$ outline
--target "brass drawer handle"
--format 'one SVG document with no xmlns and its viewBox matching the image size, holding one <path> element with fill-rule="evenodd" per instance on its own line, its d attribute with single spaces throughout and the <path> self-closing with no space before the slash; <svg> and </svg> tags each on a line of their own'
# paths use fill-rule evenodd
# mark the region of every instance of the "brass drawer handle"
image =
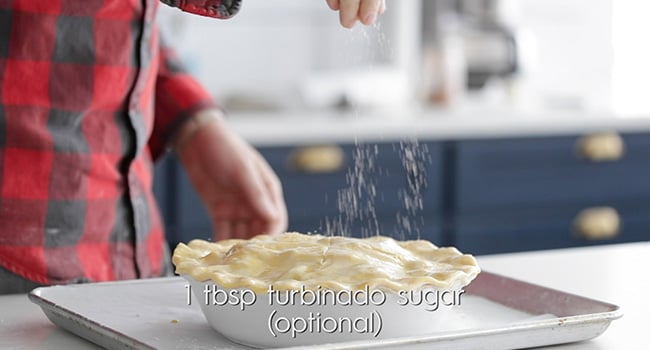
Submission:
<svg viewBox="0 0 650 350">
<path fill-rule="evenodd" d="M 332 145 L 320 145 L 318 146 L 307 146 L 296 149 L 290 156 L 290 164 L 293 169 L 306 173 L 313 174 L 322 174 L 335 172 L 341 169 L 344 164 L 344 153 L 340 146 Z"/>
<path fill-rule="evenodd" d="M 619 213 L 613 208 L 609 207 L 595 207 L 582 210 L 576 217 L 573 222 L 573 226 L 576 234 L 583 238 L 591 240 L 599 240 L 612 239 L 619 235 L 622 226 Z"/>
<path fill-rule="evenodd" d="M 590 161 L 597 162 L 617 161 L 621 159 L 625 152 L 625 143 L 621 136 L 617 133 L 598 133 L 581 137 L 576 144 L 576 149 L 579 156 Z"/>
</svg>

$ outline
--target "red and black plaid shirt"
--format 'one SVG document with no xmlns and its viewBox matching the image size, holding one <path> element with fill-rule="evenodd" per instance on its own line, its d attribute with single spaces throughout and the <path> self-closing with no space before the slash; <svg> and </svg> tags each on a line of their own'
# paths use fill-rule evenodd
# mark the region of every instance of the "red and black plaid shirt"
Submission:
<svg viewBox="0 0 650 350">
<path fill-rule="evenodd" d="M 186 118 L 200 109 L 213 106 L 212 98 L 175 62 L 171 51 L 160 45 L 156 20 L 157 0 L 0 0 L 0 266 L 24 278 L 44 284 L 110 280 L 157 276 L 163 274 L 166 263 L 164 232 L 152 192 L 152 160 L 163 152 L 173 132 Z M 186 0 L 166 0 L 170 5 L 182 6 L 188 11 L 216 17 L 228 17 L 238 10 L 239 1 L 198 1 L 204 8 Z"/>
</svg>

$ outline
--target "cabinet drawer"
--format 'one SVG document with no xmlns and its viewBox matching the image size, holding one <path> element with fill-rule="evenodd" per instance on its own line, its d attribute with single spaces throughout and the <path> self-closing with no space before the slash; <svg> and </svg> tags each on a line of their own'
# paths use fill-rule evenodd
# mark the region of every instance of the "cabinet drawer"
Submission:
<svg viewBox="0 0 650 350">
<path fill-rule="evenodd" d="M 583 215 L 586 209 L 594 208 L 574 206 L 541 210 L 520 209 L 509 211 L 496 212 L 489 215 L 484 214 L 476 215 L 460 215 L 454 218 L 455 235 L 454 243 L 460 250 L 475 254 L 486 254 L 533 250 L 550 249 L 591 245 L 650 240 L 650 202 L 643 203 L 620 203 L 612 205 L 605 210 L 606 215 L 611 207 L 618 217 L 618 234 L 609 238 L 594 239 L 579 223 L 583 223 Z M 596 226 L 602 223 L 595 222 Z"/>
<path fill-rule="evenodd" d="M 624 200 L 650 198 L 650 134 L 623 134 L 621 138 L 624 149 L 620 156 L 601 161 L 591 159 L 580 151 L 584 144 L 582 136 L 493 140 L 483 140 L 461 141 L 457 143 L 457 156 L 456 173 L 457 177 L 455 209 L 462 212 L 486 208 L 549 207 L 564 203 L 575 203 L 608 199 Z"/>
</svg>

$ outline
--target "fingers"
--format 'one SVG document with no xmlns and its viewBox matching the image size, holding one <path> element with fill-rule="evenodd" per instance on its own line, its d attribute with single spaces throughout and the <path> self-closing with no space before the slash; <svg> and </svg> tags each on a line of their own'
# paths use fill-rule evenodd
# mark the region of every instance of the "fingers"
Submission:
<svg viewBox="0 0 650 350">
<path fill-rule="evenodd" d="M 288 220 L 287 210 L 283 196 L 282 186 L 280 181 L 275 173 L 265 160 L 260 156 L 258 159 L 258 166 L 262 175 L 262 178 L 269 193 L 272 199 L 277 215 L 266 227 L 266 233 L 271 234 L 278 234 L 286 231 Z"/>
<path fill-rule="evenodd" d="M 233 227 L 233 237 L 239 239 L 245 239 L 255 235 L 257 235 L 251 231 L 250 227 L 251 225 L 250 221 L 246 220 L 241 220 L 239 221 L 235 221 Z"/>
<path fill-rule="evenodd" d="M 382 0 L 380 6 L 378 14 L 381 15 L 386 11 L 386 4 L 385 0 Z"/>
<path fill-rule="evenodd" d="M 229 221 L 216 218 L 212 220 L 214 220 L 214 237 L 215 241 L 219 241 L 228 239 L 233 238 L 232 230 L 232 226 Z"/>
<path fill-rule="evenodd" d="M 258 217 L 263 221 L 271 221 L 278 216 L 278 212 L 272 198 L 273 196 L 271 192 L 267 189 L 263 173 L 260 171 L 257 159 L 253 159 L 242 171 L 240 175 L 241 181 L 239 184 L 243 193 L 245 202 L 250 206 L 254 213 L 254 217 Z M 257 157 L 256 153 L 253 157 Z"/>
<path fill-rule="evenodd" d="M 216 219 L 214 226 L 215 233 L 214 236 L 215 241 L 218 241 L 228 239 L 246 239 L 251 238 L 260 234 L 266 234 L 267 232 L 266 226 L 261 220 L 243 219 L 233 219 L 229 218 L 227 219 Z"/>
<path fill-rule="evenodd" d="M 240 197 L 227 198 L 221 197 L 222 202 L 214 203 L 211 209 L 212 216 L 216 232 L 215 239 L 220 240 L 233 238 L 244 239 L 250 238 L 259 234 L 278 234 L 284 232 L 287 226 L 287 212 L 283 197 L 281 183 L 267 162 L 257 152 L 252 151 L 249 166 L 244 166 L 239 175 L 239 180 L 237 185 L 241 190 Z"/>
<path fill-rule="evenodd" d="M 371 25 L 376 21 L 377 17 L 385 12 L 386 8 L 385 0 L 327 0 L 328 5 L 332 10 L 339 11 L 340 21 L 341 25 L 347 28 L 352 28 L 355 24 L 357 20 L 361 21 L 364 25 Z"/>
<path fill-rule="evenodd" d="M 327 3 L 331 10 L 338 11 L 340 5 L 339 0 L 327 0 Z"/>
<path fill-rule="evenodd" d="M 253 220 L 250 226 L 250 231 L 252 235 L 264 234 L 266 232 L 264 223 L 259 220 Z"/>
<path fill-rule="evenodd" d="M 356 22 L 359 14 L 359 9 L 361 0 L 343 0 L 340 4 L 339 14 L 340 18 L 340 24 L 346 28 L 352 28 Z"/>
<path fill-rule="evenodd" d="M 265 186 L 269 193 L 276 203 L 279 199 L 282 205 L 284 205 L 282 187 L 281 183 L 279 179 L 273 170 L 268 163 L 264 160 L 262 156 L 257 153 L 257 167 L 260 172 L 263 183 L 264 182 Z"/>
<path fill-rule="evenodd" d="M 376 20 L 378 15 L 383 1 L 363 1 L 360 6 L 359 13 L 358 17 L 361 22 L 366 25 L 372 25 Z"/>
</svg>

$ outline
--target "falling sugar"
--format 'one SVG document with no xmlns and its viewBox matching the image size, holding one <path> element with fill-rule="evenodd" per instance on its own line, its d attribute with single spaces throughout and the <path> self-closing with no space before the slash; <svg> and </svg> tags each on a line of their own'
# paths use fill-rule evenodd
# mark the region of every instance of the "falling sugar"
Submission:
<svg viewBox="0 0 650 350">
<path fill-rule="evenodd" d="M 419 143 L 416 138 L 399 142 L 394 149 L 399 155 L 401 164 L 406 174 L 406 186 L 397 190 L 397 197 L 401 204 L 401 209 L 397 211 L 394 232 L 385 232 L 378 219 L 376 205 L 378 199 L 377 180 L 384 175 L 389 175 L 378 164 L 379 149 L 377 145 L 363 144 L 356 139 L 352 156 L 352 166 L 346 174 L 346 187 L 337 192 L 336 205 L 339 214 L 333 218 L 325 218 L 321 226 L 322 231 L 329 236 L 337 235 L 344 236 L 358 235 L 365 237 L 380 235 L 392 236 L 402 240 L 415 238 L 419 239 L 421 235 L 420 228 L 424 223 L 423 213 L 424 205 L 422 191 L 427 187 L 426 166 L 431 162 L 427 146 Z M 379 21 L 370 28 L 358 26 L 352 31 L 353 35 L 347 36 L 348 45 L 365 48 L 356 58 L 356 62 L 348 62 L 352 66 L 361 64 L 364 69 L 369 69 L 368 62 L 389 60 L 395 53 L 380 25 Z M 354 118 L 359 118 L 360 106 L 353 104 Z M 372 40 L 376 38 L 376 50 L 371 49 Z M 351 61 L 354 57 L 346 56 L 347 60 Z"/>
<path fill-rule="evenodd" d="M 420 144 L 416 138 L 406 141 L 399 142 L 399 152 L 401 163 L 406 173 L 407 182 L 407 186 L 398 190 L 398 198 L 401 200 L 402 208 L 396 215 L 397 228 L 395 233 L 403 240 L 416 238 L 417 239 L 421 238 L 420 226 L 424 226 L 424 215 L 423 211 L 424 207 L 423 192 L 427 186 L 427 175 L 426 170 L 427 164 L 431 164 L 431 160 L 428 148 L 426 144 Z"/>
<path fill-rule="evenodd" d="M 338 191 L 336 203 L 338 214 L 335 218 L 325 218 L 324 231 L 327 235 L 351 236 L 356 233 L 363 237 L 367 237 L 380 234 L 379 222 L 376 214 L 375 205 L 377 196 L 376 175 L 381 174 L 381 170 L 377 166 L 377 159 L 379 152 L 378 145 L 367 145 L 356 142 L 352 155 L 353 165 L 346 174 L 346 187 Z M 356 226 L 360 226 L 360 232 L 351 232 Z"/>
<path fill-rule="evenodd" d="M 352 154 L 352 167 L 346 172 L 346 187 L 337 191 L 336 206 L 338 213 L 334 218 L 327 217 L 321 225 L 322 231 L 327 235 L 350 236 L 359 234 L 364 237 L 380 234 L 379 221 L 376 214 L 375 207 L 377 196 L 376 176 L 382 172 L 377 167 L 378 146 L 360 143 L 356 137 Z M 345 30 L 344 49 L 339 52 L 350 53 L 340 57 L 345 67 L 358 67 L 358 69 L 369 69 L 372 62 L 377 60 L 378 51 L 373 49 L 373 42 L 379 42 L 380 52 L 384 50 L 386 38 L 379 28 L 378 23 L 370 27 L 357 25 L 350 31 Z M 352 118 L 359 119 L 360 107 L 356 101 L 352 101 Z"/>
</svg>

